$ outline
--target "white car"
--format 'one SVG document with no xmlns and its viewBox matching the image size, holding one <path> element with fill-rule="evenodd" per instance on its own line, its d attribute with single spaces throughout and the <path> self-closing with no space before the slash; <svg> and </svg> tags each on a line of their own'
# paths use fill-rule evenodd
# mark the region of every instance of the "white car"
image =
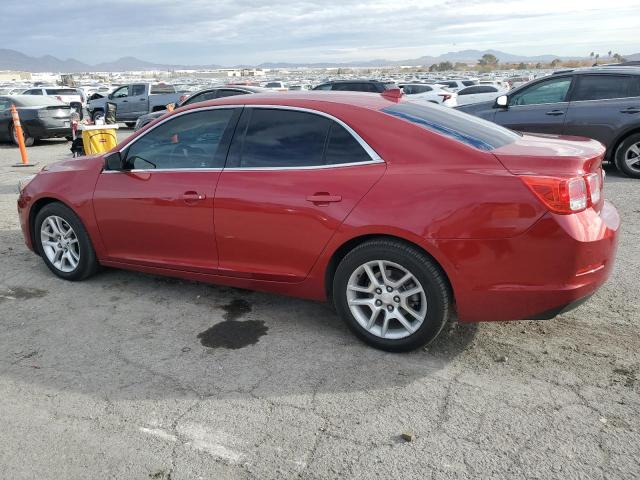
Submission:
<svg viewBox="0 0 640 480">
<path fill-rule="evenodd" d="M 411 83 L 409 84 L 399 84 L 398 86 L 403 89 L 404 94 L 409 95 L 411 100 L 426 101 L 433 103 L 441 104 L 449 107 L 453 107 L 457 105 L 456 98 L 457 98 L 457 94 L 437 84 L 430 85 L 426 84 Z"/>
<path fill-rule="evenodd" d="M 38 87 L 26 90 L 21 94 L 26 95 L 40 95 L 53 97 L 67 104 L 71 104 L 73 102 L 84 104 L 83 98 L 77 89 L 68 87 Z"/>
<path fill-rule="evenodd" d="M 456 92 L 464 88 L 477 84 L 478 82 L 474 80 L 462 80 L 456 79 L 458 80 L 438 80 L 436 83 L 445 87 L 452 92 Z"/>
<path fill-rule="evenodd" d="M 506 94 L 509 89 L 501 88 L 495 85 L 475 85 L 473 86 L 467 87 L 457 92 L 457 105 L 464 105 L 494 100 L 499 96 Z"/>
<path fill-rule="evenodd" d="M 270 81 L 272 82 L 267 82 L 264 86 L 264 88 L 266 88 L 278 91 L 287 91 L 288 89 L 287 85 L 284 82 L 280 81 Z"/>
</svg>

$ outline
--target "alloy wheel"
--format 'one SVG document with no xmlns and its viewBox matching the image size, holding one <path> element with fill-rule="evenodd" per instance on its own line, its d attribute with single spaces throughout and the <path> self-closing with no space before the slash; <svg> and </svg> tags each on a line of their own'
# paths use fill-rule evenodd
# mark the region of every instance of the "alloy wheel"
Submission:
<svg viewBox="0 0 640 480">
<path fill-rule="evenodd" d="M 640 142 L 628 146 L 623 159 L 627 167 L 632 170 L 636 172 L 640 172 Z"/>
<path fill-rule="evenodd" d="M 40 235 L 43 251 L 50 263 L 57 269 L 62 272 L 68 273 L 73 271 L 77 268 L 80 258 L 80 248 L 78 238 L 75 232 L 69 223 L 61 217 L 52 215 L 45 218 L 41 227 Z"/>
<path fill-rule="evenodd" d="M 427 312 L 427 301 L 424 289 L 416 277 L 403 266 L 393 262 L 382 260 L 374 260 L 363 264 L 353 271 L 347 285 L 347 303 L 352 314 L 361 327 L 371 334 L 384 339 L 399 339 L 407 337 L 417 331 L 425 320 Z"/>
</svg>

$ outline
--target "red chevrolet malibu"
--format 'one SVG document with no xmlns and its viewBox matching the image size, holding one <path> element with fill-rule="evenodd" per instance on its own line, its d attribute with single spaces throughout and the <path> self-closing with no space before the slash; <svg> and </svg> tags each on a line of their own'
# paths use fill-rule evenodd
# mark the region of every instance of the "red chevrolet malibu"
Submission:
<svg viewBox="0 0 640 480">
<path fill-rule="evenodd" d="M 95 273 L 100 265 L 330 301 L 356 335 L 377 348 L 396 351 L 413 349 L 435 338 L 454 311 L 461 322 L 551 318 L 583 301 L 603 284 L 613 267 L 620 221 L 616 209 L 603 198 L 602 145 L 584 138 L 519 134 L 488 122 L 436 105 L 411 103 L 390 92 L 384 95 L 339 92 L 251 95 L 195 104 L 165 115 L 106 154 L 54 163 L 21 184 L 18 209 L 27 246 L 39 254 L 52 272 L 67 280 L 81 280 Z"/>
</svg>

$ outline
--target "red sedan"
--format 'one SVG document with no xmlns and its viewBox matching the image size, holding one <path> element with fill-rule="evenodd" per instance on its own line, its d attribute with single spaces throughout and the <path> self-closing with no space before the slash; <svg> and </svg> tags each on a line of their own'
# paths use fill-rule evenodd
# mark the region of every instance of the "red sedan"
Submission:
<svg viewBox="0 0 640 480">
<path fill-rule="evenodd" d="M 461 322 L 550 318 L 586 299 L 606 280 L 613 266 L 620 221 L 616 209 L 603 198 L 601 161 L 605 150 L 598 142 L 582 138 L 519 134 L 477 118 L 435 105 L 416 104 L 388 93 L 302 92 L 231 97 L 181 108 L 134 134 L 104 156 L 75 159 L 52 164 L 21 184 L 18 209 L 27 246 L 39 254 L 52 272 L 67 280 L 81 280 L 95 273 L 101 265 L 330 301 L 354 332 L 372 346 L 393 351 L 413 349 L 435 338 L 454 311 Z"/>
</svg>

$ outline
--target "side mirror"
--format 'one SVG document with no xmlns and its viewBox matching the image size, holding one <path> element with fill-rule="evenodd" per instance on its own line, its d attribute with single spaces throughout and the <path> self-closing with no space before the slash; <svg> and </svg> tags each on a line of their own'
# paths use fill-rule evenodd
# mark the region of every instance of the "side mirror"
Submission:
<svg viewBox="0 0 640 480">
<path fill-rule="evenodd" d="M 104 169 L 110 171 L 120 171 L 124 169 L 124 164 L 121 152 L 117 151 L 112 153 L 107 154 L 104 158 Z"/>
<path fill-rule="evenodd" d="M 495 104 L 496 106 L 504 108 L 508 107 L 508 96 L 506 95 L 502 95 L 498 97 L 497 98 Z"/>
<path fill-rule="evenodd" d="M 111 93 L 110 92 L 107 96 L 107 97 L 109 100 L 113 99 L 113 94 Z"/>
</svg>

